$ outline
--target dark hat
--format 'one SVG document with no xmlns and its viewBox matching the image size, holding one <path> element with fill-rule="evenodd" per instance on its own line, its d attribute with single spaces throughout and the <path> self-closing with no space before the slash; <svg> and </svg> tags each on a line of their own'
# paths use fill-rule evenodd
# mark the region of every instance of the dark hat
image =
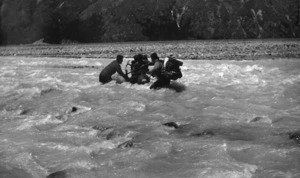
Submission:
<svg viewBox="0 0 300 178">
<path fill-rule="evenodd" d="M 143 53 L 142 58 L 144 60 L 148 59 L 148 57 L 145 53 L 144 55 Z"/>
<path fill-rule="evenodd" d="M 175 59 L 175 56 L 173 54 L 169 54 L 167 57 L 171 59 Z"/>
<path fill-rule="evenodd" d="M 123 59 L 125 57 L 122 55 L 117 55 L 117 59 Z"/>
<path fill-rule="evenodd" d="M 142 54 L 138 54 L 134 56 L 134 60 L 139 61 L 141 61 L 143 56 Z"/>
<path fill-rule="evenodd" d="M 158 53 L 153 52 L 155 53 L 153 53 L 149 56 L 153 59 L 159 59 L 158 55 L 156 54 Z"/>
<path fill-rule="evenodd" d="M 122 55 L 117 55 L 116 59 L 119 63 L 120 62 L 123 60 L 124 56 Z"/>
</svg>

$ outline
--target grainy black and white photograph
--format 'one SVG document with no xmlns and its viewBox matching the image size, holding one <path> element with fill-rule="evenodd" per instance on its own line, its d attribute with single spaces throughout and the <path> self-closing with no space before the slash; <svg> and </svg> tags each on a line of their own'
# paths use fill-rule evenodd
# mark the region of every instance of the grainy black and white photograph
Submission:
<svg viewBox="0 0 300 178">
<path fill-rule="evenodd" d="M 300 0 L 0 0 L 0 178 L 300 178 Z"/>
</svg>

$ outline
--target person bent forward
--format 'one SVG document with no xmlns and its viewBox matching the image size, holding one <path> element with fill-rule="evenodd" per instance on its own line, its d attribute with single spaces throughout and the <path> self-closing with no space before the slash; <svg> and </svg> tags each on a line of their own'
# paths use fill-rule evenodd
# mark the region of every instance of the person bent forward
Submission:
<svg viewBox="0 0 300 178">
<path fill-rule="evenodd" d="M 104 84 L 111 82 L 109 81 L 116 80 L 117 83 L 121 83 L 125 81 L 127 81 L 130 79 L 124 73 L 121 68 L 121 63 L 122 65 L 123 59 L 124 57 L 121 55 L 117 55 L 117 56 L 116 60 L 113 61 L 103 69 L 100 73 L 99 78 L 99 83 L 100 81 L 103 85 Z M 117 73 L 119 75 L 113 75 Z"/>
</svg>

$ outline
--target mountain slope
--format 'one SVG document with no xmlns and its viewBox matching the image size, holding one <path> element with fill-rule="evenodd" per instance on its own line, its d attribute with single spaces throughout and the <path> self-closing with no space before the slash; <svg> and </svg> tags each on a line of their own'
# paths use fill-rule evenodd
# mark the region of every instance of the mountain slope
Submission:
<svg viewBox="0 0 300 178">
<path fill-rule="evenodd" d="M 85 43 L 96 42 L 133 41 L 160 40 L 203 39 L 221 39 L 244 38 L 292 38 L 300 36 L 300 30 L 299 26 L 300 22 L 300 0 L 294 0 L 287 1 L 283 0 L 166 0 L 162 1 L 158 0 L 0 0 L 1 10 L 0 21 L 1 19 L 1 35 L 0 39 L 2 44 L 12 44 L 31 43 L 40 39 L 44 39 L 47 43 L 80 42 Z"/>
</svg>

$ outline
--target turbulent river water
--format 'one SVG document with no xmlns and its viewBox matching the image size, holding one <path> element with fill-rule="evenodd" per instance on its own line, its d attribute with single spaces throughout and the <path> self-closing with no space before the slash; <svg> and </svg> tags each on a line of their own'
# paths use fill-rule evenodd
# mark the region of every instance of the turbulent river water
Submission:
<svg viewBox="0 0 300 178">
<path fill-rule="evenodd" d="M 295 139 L 292 134 L 300 132 L 300 59 L 268 59 L 256 61 L 204 61 L 185 60 L 182 67 L 183 77 L 173 84 L 171 88 L 154 91 L 149 89 L 150 84 L 145 85 L 117 84 L 113 82 L 102 86 L 98 81 L 99 71 L 113 59 L 79 58 L 36 58 L 11 56 L 1 57 L 0 84 L 0 177 L 28 178 L 57 177 L 88 178 L 149 177 L 248 178 L 295 178 L 300 177 L 300 156 L 299 137 Z M 122 64 L 124 69 L 126 61 Z"/>
</svg>

